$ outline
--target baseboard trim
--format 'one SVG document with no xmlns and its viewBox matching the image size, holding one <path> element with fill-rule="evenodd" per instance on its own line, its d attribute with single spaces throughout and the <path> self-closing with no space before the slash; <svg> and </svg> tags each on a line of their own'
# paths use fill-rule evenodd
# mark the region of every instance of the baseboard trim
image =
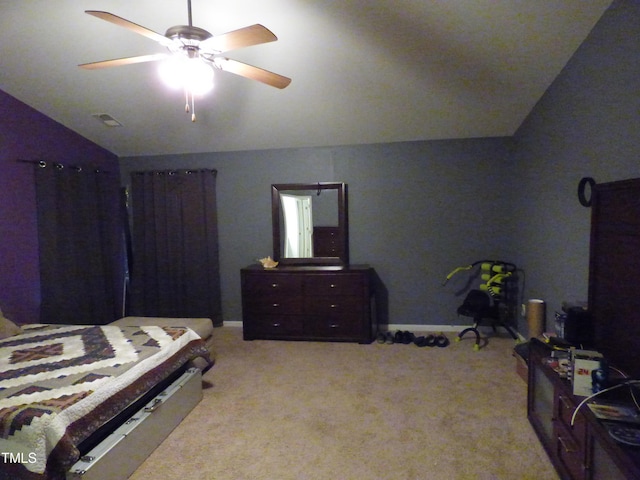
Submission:
<svg viewBox="0 0 640 480">
<path fill-rule="evenodd" d="M 400 330 L 400 331 L 423 332 L 458 332 L 469 326 L 463 325 L 427 325 L 405 324 L 389 324 L 387 325 L 381 325 L 380 329 L 384 331 L 395 331 Z"/>
<path fill-rule="evenodd" d="M 402 331 L 410 331 L 415 333 L 420 332 L 459 332 L 466 328 L 470 327 L 470 325 L 427 325 L 405 324 L 390 324 L 388 325 L 382 325 L 380 330 L 394 332 L 399 330 Z M 224 321 L 223 326 L 227 327 L 242 328 L 244 322 L 240 321 Z M 479 332 L 488 334 L 493 332 L 492 326 L 480 326 L 479 328 Z M 517 332 L 520 339 L 524 341 L 524 337 Z"/>
<path fill-rule="evenodd" d="M 243 322 L 241 321 L 223 321 L 223 326 L 226 327 L 231 327 L 242 328 L 243 324 Z"/>
<path fill-rule="evenodd" d="M 467 328 L 471 327 L 471 325 L 426 325 L 404 324 L 390 324 L 381 326 L 381 330 L 393 332 L 400 330 L 401 331 L 409 331 L 414 333 L 427 332 L 436 333 L 453 332 L 458 333 Z M 477 328 L 481 334 L 488 335 L 494 333 L 493 327 L 489 325 L 481 325 Z M 508 334 L 507 330 L 503 327 L 497 326 L 498 332 Z M 521 341 L 527 341 L 519 332 L 515 332 Z"/>
</svg>

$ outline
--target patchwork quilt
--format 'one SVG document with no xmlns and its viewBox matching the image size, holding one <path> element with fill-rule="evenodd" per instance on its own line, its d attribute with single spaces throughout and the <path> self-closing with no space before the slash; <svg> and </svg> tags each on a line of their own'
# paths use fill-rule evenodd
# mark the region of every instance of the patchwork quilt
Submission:
<svg viewBox="0 0 640 480">
<path fill-rule="evenodd" d="M 151 326 L 131 327 L 80 325 L 40 325 L 25 328 L 25 333 L 0 340 L 0 479 L 53 479 L 64 478 L 65 473 L 79 458 L 78 445 L 131 403 L 192 359 L 199 356 L 208 358 L 208 352 L 199 336 L 188 328 Z"/>
</svg>

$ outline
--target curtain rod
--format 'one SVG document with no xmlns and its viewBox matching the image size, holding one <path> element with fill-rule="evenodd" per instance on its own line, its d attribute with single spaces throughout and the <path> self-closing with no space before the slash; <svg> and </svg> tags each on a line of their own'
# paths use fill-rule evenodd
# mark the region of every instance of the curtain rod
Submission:
<svg viewBox="0 0 640 480">
<path fill-rule="evenodd" d="M 38 166 L 42 168 L 46 168 L 50 164 L 55 167 L 59 169 L 68 168 L 80 172 L 84 169 L 86 169 L 95 173 L 109 173 L 109 171 L 103 170 L 99 168 L 89 167 L 84 167 L 77 165 L 70 165 L 65 168 L 65 165 L 58 162 L 47 162 L 43 160 L 33 160 L 17 159 L 16 161 L 20 163 L 30 163 Z"/>
<path fill-rule="evenodd" d="M 145 175 L 149 174 L 158 175 L 173 175 L 182 173 L 186 174 L 190 174 L 200 172 L 210 173 L 217 176 L 217 169 L 210 169 L 204 168 L 198 169 L 182 168 L 179 169 L 156 170 L 142 171 L 134 171 L 130 173 L 133 175 Z"/>
</svg>

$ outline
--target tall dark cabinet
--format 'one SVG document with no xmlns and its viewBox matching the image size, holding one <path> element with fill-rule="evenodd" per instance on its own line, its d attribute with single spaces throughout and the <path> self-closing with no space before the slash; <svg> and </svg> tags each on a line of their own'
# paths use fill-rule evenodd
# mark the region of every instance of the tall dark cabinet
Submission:
<svg viewBox="0 0 640 480">
<path fill-rule="evenodd" d="M 590 252 L 589 305 L 594 321 L 596 346 L 608 360 L 634 378 L 640 378 L 640 178 L 596 185 L 593 192 L 592 221 Z"/>
</svg>

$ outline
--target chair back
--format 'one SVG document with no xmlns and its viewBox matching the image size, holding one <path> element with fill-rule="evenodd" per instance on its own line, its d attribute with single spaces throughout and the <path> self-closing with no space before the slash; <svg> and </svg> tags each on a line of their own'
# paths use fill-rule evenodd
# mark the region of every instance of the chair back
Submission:
<svg viewBox="0 0 640 480">
<path fill-rule="evenodd" d="M 463 306 L 469 309 L 474 310 L 479 310 L 483 308 L 489 307 L 491 303 L 491 299 L 487 293 L 480 290 L 474 289 L 469 291 L 464 301 L 463 302 Z"/>
</svg>

